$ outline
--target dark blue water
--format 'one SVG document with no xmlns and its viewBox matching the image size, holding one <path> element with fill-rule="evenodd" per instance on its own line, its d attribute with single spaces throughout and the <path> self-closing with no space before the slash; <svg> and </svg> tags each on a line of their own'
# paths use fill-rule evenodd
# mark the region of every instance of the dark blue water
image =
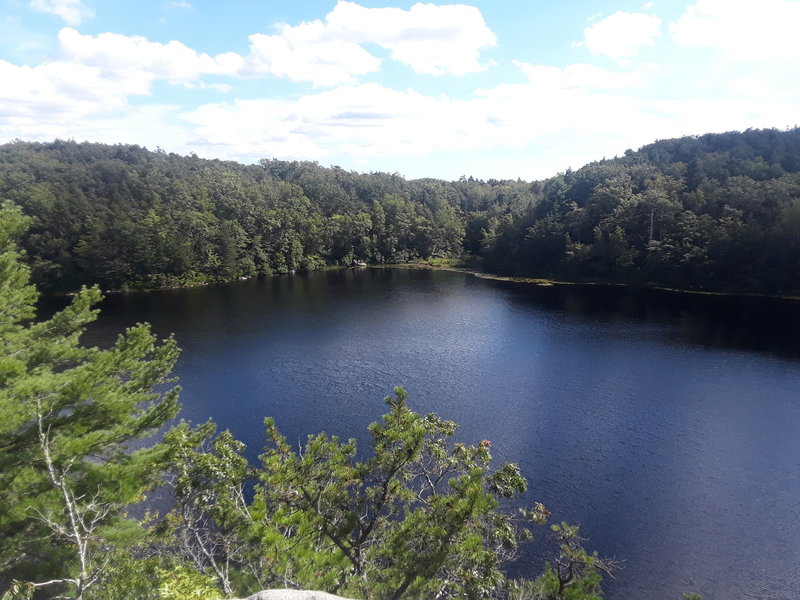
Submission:
<svg viewBox="0 0 800 600">
<path fill-rule="evenodd" d="M 177 370 L 183 386 L 183 416 L 199 423 L 210 417 L 247 443 L 253 459 L 263 447 L 263 416 L 274 416 L 289 440 L 303 441 L 307 433 L 323 430 L 345 437 L 363 437 L 367 425 L 386 411 L 382 399 L 398 384 L 407 388 L 412 408 L 461 422 L 459 436 L 466 441 L 491 440 L 496 460 L 519 462 L 531 485 L 526 501 L 542 500 L 555 518 L 581 524 L 589 548 L 625 561 L 625 567 L 606 588 L 609 599 L 680 599 L 683 592 L 700 592 L 705 599 L 795 599 L 800 576 L 800 302 L 702 296 L 590 286 L 537 287 L 487 281 L 456 273 L 365 269 L 269 279 L 222 286 L 112 296 L 104 303 L 101 323 L 91 331 L 90 341 L 103 341 L 134 321 L 150 321 L 161 336 L 174 332 L 183 351 Z M 532 576 L 541 566 L 542 543 L 525 553 L 514 569 Z"/>
</svg>

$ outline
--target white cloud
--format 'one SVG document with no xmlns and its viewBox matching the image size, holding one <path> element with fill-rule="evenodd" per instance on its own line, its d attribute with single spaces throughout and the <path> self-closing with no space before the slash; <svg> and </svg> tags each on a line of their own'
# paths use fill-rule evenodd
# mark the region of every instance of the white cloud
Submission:
<svg viewBox="0 0 800 600">
<path fill-rule="evenodd" d="M 780 126 L 793 123 L 796 107 L 761 95 L 721 101 L 699 98 L 672 100 L 631 96 L 631 88 L 648 84 L 643 74 L 604 70 L 591 65 L 575 64 L 562 68 L 516 62 L 517 66 L 529 76 L 528 84 L 501 84 L 462 99 L 444 95 L 430 96 L 411 90 L 395 90 L 376 84 L 347 85 L 289 100 L 264 99 L 208 104 L 182 114 L 193 130 L 188 143 L 199 155 L 244 160 L 264 158 L 329 160 L 338 164 L 374 165 L 384 157 L 401 165 L 404 157 L 426 157 L 441 165 L 454 157 L 499 148 L 516 148 L 520 157 L 546 145 L 547 156 L 514 176 L 546 176 L 570 166 L 580 167 L 583 163 L 668 137 L 754 127 Z M 436 176 L 419 165 L 413 176 Z M 475 168 L 465 161 L 461 172 L 473 173 Z"/>
<path fill-rule="evenodd" d="M 789 126 L 795 124 L 797 111 L 794 103 L 766 98 L 754 97 L 738 99 L 714 99 L 698 98 L 683 100 L 654 100 L 647 103 L 647 108 L 662 116 L 662 134 L 652 134 L 653 138 L 676 137 L 682 135 L 741 130 L 747 127 L 760 128 Z"/>
<path fill-rule="evenodd" d="M 64 28 L 59 33 L 62 60 L 97 68 L 104 78 L 119 82 L 124 88 L 129 89 L 126 81 L 137 81 L 139 85 L 131 89 L 130 93 L 147 94 L 150 83 L 156 79 L 162 79 L 172 83 L 186 84 L 197 81 L 203 74 L 234 74 L 242 67 L 243 59 L 235 53 L 226 53 L 214 57 L 199 53 L 176 40 L 163 44 L 149 41 L 143 37 L 104 33 L 97 36 L 83 35 L 71 28 Z"/>
<path fill-rule="evenodd" d="M 158 146 L 168 151 L 187 154 L 191 151 L 187 143 L 187 131 L 176 117 L 180 107 L 172 105 L 148 105 L 131 107 L 123 114 L 116 114 L 98 118 L 88 118 L 77 121 L 80 127 L 78 135 L 74 132 L 69 136 L 81 140 L 87 140 L 112 144 L 119 143 L 136 144 L 153 149 Z"/>
<path fill-rule="evenodd" d="M 107 33 L 96 36 L 82 35 L 72 28 L 63 28 L 59 34 L 60 52 L 57 59 L 34 66 L 16 65 L 0 59 L 0 110 L 2 131 L 17 130 L 15 137 L 41 137 L 47 132 L 60 136 L 68 135 L 63 131 L 81 131 L 86 127 L 81 119 L 102 118 L 115 113 L 118 118 L 134 110 L 129 103 L 130 97 L 150 95 L 154 81 L 161 79 L 171 83 L 201 87 L 218 87 L 204 84 L 200 78 L 206 74 L 230 74 L 239 71 L 243 60 L 231 52 L 214 57 L 198 53 L 178 42 L 159 44 L 140 38 Z"/>
<path fill-rule="evenodd" d="M 459 118 L 452 112 L 453 102 L 443 98 L 431 98 L 412 91 L 397 91 L 372 83 L 357 85 L 346 85 L 330 90 L 304 96 L 295 101 L 265 99 L 205 105 L 185 114 L 184 118 L 195 125 L 195 143 L 214 147 L 215 152 L 223 151 L 225 155 L 240 153 L 254 157 L 272 156 L 286 158 L 320 158 L 340 150 L 352 156 L 405 155 L 455 147 L 459 144 L 448 124 Z M 443 132 L 448 129 L 446 137 L 436 136 L 435 131 Z M 463 122 L 461 126 L 466 131 L 471 123 Z"/>
<path fill-rule="evenodd" d="M 392 58 L 411 67 L 415 72 L 439 75 L 447 73 L 457 75 L 478 71 L 482 69 L 478 61 L 481 49 L 496 46 L 496 37 L 486 24 L 479 10 L 475 7 L 460 4 L 439 6 L 432 4 L 417 3 L 408 10 L 393 8 L 367 8 L 345 0 L 340 0 L 332 12 L 327 15 L 326 23 L 331 35 L 359 43 L 374 43 L 390 51 Z"/>
<path fill-rule="evenodd" d="M 518 62 L 519 67 L 530 76 L 530 84 L 502 85 L 483 91 L 468 99 L 423 95 L 412 90 L 397 91 L 376 84 L 348 85 L 302 97 L 293 102 L 267 99 L 205 105 L 182 116 L 196 128 L 192 139 L 200 154 L 233 158 L 275 157 L 289 159 L 351 156 L 359 158 L 417 156 L 468 152 L 497 146 L 521 147 L 543 136 L 559 133 L 582 136 L 600 131 L 617 136 L 650 130 L 654 117 L 638 107 L 630 99 L 608 92 L 613 89 L 642 83 L 636 74 L 618 74 L 586 65 L 572 65 L 564 70 Z"/>
<path fill-rule="evenodd" d="M 757 98 L 776 99 L 776 94 L 768 82 L 764 78 L 756 76 L 750 77 L 743 77 L 732 81 L 729 86 L 732 91 L 738 95 L 753 98 Z"/>
<path fill-rule="evenodd" d="M 357 76 L 377 71 L 380 67 L 380 59 L 365 49 L 361 44 L 374 44 L 388 51 L 392 59 L 409 66 L 417 73 L 461 75 L 483 69 L 479 62 L 481 49 L 494 46 L 497 40 L 476 8 L 464 5 L 438 5 L 417 3 L 408 10 L 396 8 L 367 8 L 345 0 L 340 0 L 324 20 L 305 22 L 295 26 L 283 25 L 277 35 L 254 34 L 250 36 L 251 50 L 247 68 L 252 73 L 268 73 L 298 81 L 308 81 L 325 86 L 349 82 Z"/>
<path fill-rule="evenodd" d="M 584 32 L 584 45 L 594 54 L 602 54 L 615 58 L 635 56 L 641 47 L 653 45 L 656 37 L 660 34 L 661 20 L 657 17 L 639 13 L 630 13 L 619 11 L 610 16 L 590 26 Z"/>
<path fill-rule="evenodd" d="M 28 117 L 0 118 L 0 139 L 13 139 L 18 136 L 21 129 L 25 131 L 24 139 L 50 141 L 54 139 L 71 139 L 112 144 L 124 143 L 145 146 L 151 149 L 160 146 L 170 152 L 189 153 L 192 149 L 187 143 L 187 130 L 175 117 L 179 107 L 168 105 L 148 105 L 139 107 L 129 107 L 125 112 L 105 115 L 96 113 L 71 120 L 61 120 L 54 118 Z"/>
<path fill-rule="evenodd" d="M 797 33 L 800 22 L 800 2 L 793 0 L 762 0 L 755 2 L 748 0 L 700 0 L 689 6 L 677 22 L 670 24 L 673 39 L 682 46 L 696 46 L 714 48 L 725 52 L 729 58 L 737 60 L 760 59 L 781 59 L 791 61 L 800 58 L 800 38 Z"/>
<path fill-rule="evenodd" d="M 556 67 L 537 65 L 514 60 L 513 63 L 525 73 L 531 85 L 548 89 L 584 88 L 591 89 L 628 89 L 647 85 L 641 73 L 629 72 L 625 73 L 615 72 L 588 64 L 571 64 L 562 69 Z"/>
<path fill-rule="evenodd" d="M 255 34 L 250 36 L 250 53 L 247 59 L 244 72 L 254 74 L 268 73 L 278 77 L 285 77 L 295 81 L 310 81 L 317 85 L 328 86 L 350 81 L 356 76 L 376 71 L 380 66 L 380 60 L 355 43 L 329 38 L 325 33 L 324 27 L 319 21 L 312 23 L 305 23 L 296 27 L 285 26 L 281 35 L 271 35 Z"/>
<path fill-rule="evenodd" d="M 117 96 L 149 94 L 156 79 L 186 86 L 225 88 L 220 84 L 208 85 L 201 80 L 206 75 L 251 77 L 267 74 L 296 81 L 310 82 L 317 86 L 335 86 L 380 69 L 382 59 L 365 49 L 364 44 L 372 44 L 384 48 L 393 59 L 408 65 L 417 72 L 459 75 L 482 68 L 478 62 L 480 49 L 496 44 L 495 38 L 476 8 L 463 5 L 439 6 L 417 3 L 408 10 L 392 8 L 372 9 L 341 0 L 324 19 L 301 23 L 295 26 L 283 25 L 277 35 L 254 34 L 250 36 L 250 51 L 246 57 L 230 51 L 213 57 L 199 52 L 178 41 L 164 43 L 152 42 L 143 37 L 106 33 L 85 36 L 72 28 L 65 28 L 58 34 L 60 49 L 57 59 L 34 68 L 26 79 L 39 81 L 34 87 L 47 86 L 44 77 L 56 72 L 84 67 L 90 74 L 74 84 L 84 88 L 87 97 L 98 96 L 91 86 L 104 89 L 116 87 Z M 77 0 L 33 0 L 30 5 L 38 9 L 56 11 L 66 19 L 75 21 L 89 13 Z M 185 0 L 177 0 L 169 6 L 185 8 L 192 6 Z M 53 83 L 57 88 L 62 82 L 56 77 Z"/>
<path fill-rule="evenodd" d="M 127 104 L 127 96 L 141 88 L 143 83 L 131 77 L 124 85 L 104 79 L 97 68 L 68 62 L 54 62 L 34 67 L 18 66 L 0 60 L 0 78 L 4 83 L 0 88 L 0 113 L 6 119 L 26 119 L 46 121 L 64 121 L 87 115 L 124 108 Z"/>
<path fill-rule="evenodd" d="M 87 7 L 79 0 L 31 0 L 28 6 L 33 10 L 55 15 L 61 17 L 67 24 L 75 26 L 80 24 L 86 18 L 90 18 L 94 16 L 94 11 Z"/>
</svg>

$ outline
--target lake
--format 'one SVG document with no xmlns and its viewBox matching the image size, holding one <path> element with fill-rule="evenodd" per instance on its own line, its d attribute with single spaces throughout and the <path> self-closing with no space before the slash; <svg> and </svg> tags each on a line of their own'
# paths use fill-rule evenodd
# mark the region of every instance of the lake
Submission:
<svg viewBox="0 0 800 600">
<path fill-rule="evenodd" d="M 542 501 L 558 520 L 581 524 L 588 548 L 624 561 L 625 568 L 605 587 L 608 599 L 680 599 L 683 592 L 698 592 L 706 599 L 796 599 L 800 563 L 800 301 L 720 297 L 597 286 L 535 286 L 484 280 L 461 273 L 370 268 L 298 275 L 189 289 L 111 295 L 103 304 L 101 321 L 89 331 L 88 342 L 105 343 L 125 326 L 149 320 L 161 337 L 174 332 L 183 351 L 177 369 L 182 385 L 183 416 L 197 423 L 211 418 L 245 442 L 253 459 L 264 445 L 263 416 L 273 416 L 290 441 L 302 442 L 307 433 L 320 431 L 364 439 L 367 425 L 386 411 L 382 400 L 398 384 L 409 390 L 409 405 L 418 412 L 434 412 L 460 423 L 459 438 L 466 441 L 491 440 L 495 461 L 517 461 L 531 484 L 525 502 Z M 545 547 L 545 531 L 514 567 L 515 572 L 534 575 Z"/>
</svg>

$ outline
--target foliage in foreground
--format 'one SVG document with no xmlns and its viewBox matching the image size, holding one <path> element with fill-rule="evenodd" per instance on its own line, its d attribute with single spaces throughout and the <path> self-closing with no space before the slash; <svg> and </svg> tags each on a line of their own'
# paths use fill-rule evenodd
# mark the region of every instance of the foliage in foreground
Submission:
<svg viewBox="0 0 800 600">
<path fill-rule="evenodd" d="M 3 599 L 58 598 L 77 600 L 207 600 L 276 586 L 321 589 L 361 598 L 502 598 L 523 585 L 508 582 L 501 567 L 529 535 L 526 523 L 543 523 L 548 513 L 542 505 L 511 513 L 502 504 L 525 490 L 526 483 L 515 464 L 492 469 L 489 441 L 469 445 L 453 442 L 455 423 L 409 410 L 401 387 L 388 399 L 389 413 L 371 426 L 372 452 L 362 458 L 353 439 L 345 441 L 323 434 L 311 435 L 302 450 L 292 450 L 271 419 L 265 421 L 268 444 L 257 468 L 244 459 L 244 446 L 226 431 L 212 439 L 213 424 L 194 429 L 183 423 L 165 432 L 160 442 L 151 437 L 177 414 L 177 389 L 170 387 L 169 374 L 178 352 L 172 339 L 158 345 L 146 326 L 132 327 L 107 350 L 81 347 L 78 337 L 96 315 L 97 289 L 82 290 L 67 308 L 47 320 L 32 321 L 37 295 L 13 241 L 26 225 L 19 210 L 7 206 L 0 210 L 0 503 L 0 588 Z M 597 598 L 601 564 L 578 545 L 561 554 L 555 564 L 575 574 L 557 590 L 548 583 L 553 567 L 549 567 L 535 598 Z M 138 522 L 127 517 L 126 508 L 159 482 L 173 489 L 173 509 L 163 518 Z"/>
<path fill-rule="evenodd" d="M 79 346 L 78 338 L 97 313 L 92 307 L 100 298 L 98 289 L 83 289 L 69 306 L 49 319 L 31 323 L 37 292 L 28 282 L 28 271 L 21 263 L 13 241 L 26 224 L 18 210 L 4 207 L 0 220 L 0 330 L 2 353 L 0 357 L 0 539 L 0 578 L 10 575 L 30 581 L 37 588 L 52 588 L 80 599 L 102 571 L 106 546 L 125 543 L 138 535 L 138 525 L 126 517 L 125 506 L 141 499 L 143 491 L 158 483 L 167 445 L 158 442 L 136 450 L 132 444 L 153 434 L 178 412 L 177 390 L 169 387 L 169 376 L 178 351 L 172 339 L 158 345 L 145 324 L 131 328 L 108 350 Z"/>
<path fill-rule="evenodd" d="M 355 439 L 344 441 L 324 434 L 312 435 L 301 450 L 294 452 L 269 418 L 266 422 L 269 444 L 261 459 L 262 466 L 249 472 L 240 454 L 242 448 L 226 431 L 215 439 L 212 453 L 194 451 L 197 441 L 184 425 L 166 436 L 174 449 L 177 505 L 170 520 L 176 538 L 183 542 L 179 550 L 201 569 L 217 576 L 223 589 L 230 593 L 237 577 L 252 590 L 271 586 L 308 587 L 358 597 L 490 597 L 500 595 L 506 583 L 500 565 L 513 555 L 526 530 L 519 526 L 525 521 L 542 523 L 547 513 L 542 505 L 514 514 L 500 510 L 501 501 L 518 495 L 527 485 L 514 464 L 491 470 L 488 440 L 472 446 L 451 442 L 456 426 L 433 415 L 419 415 L 407 408 L 404 390 L 397 388 L 384 418 L 371 426 L 372 454 L 359 461 Z M 252 503 L 245 502 L 243 491 L 249 474 L 258 480 Z"/>
</svg>

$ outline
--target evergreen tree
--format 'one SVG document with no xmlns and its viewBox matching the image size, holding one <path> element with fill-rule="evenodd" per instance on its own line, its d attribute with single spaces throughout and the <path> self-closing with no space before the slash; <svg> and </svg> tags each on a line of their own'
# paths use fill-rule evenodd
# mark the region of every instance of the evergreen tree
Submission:
<svg viewBox="0 0 800 600">
<path fill-rule="evenodd" d="M 388 398 L 389 413 L 371 426 L 372 448 L 368 456 L 359 459 L 355 440 L 344 441 L 324 434 L 310 435 L 304 449 L 294 452 L 271 419 L 265 420 L 269 442 L 259 469 L 248 468 L 242 454 L 244 447 L 224 431 L 206 451 L 193 449 L 202 443 L 202 432 L 179 427 L 168 434 L 174 464 L 175 508 L 165 523 L 179 552 L 205 574 L 214 576 L 225 593 L 254 591 L 267 587 L 296 587 L 325 590 L 357 598 L 473 598 L 503 597 L 507 583 L 501 566 L 515 554 L 519 540 L 529 535 L 522 522 L 543 523 L 548 513 L 541 504 L 515 514 L 502 509 L 501 501 L 521 493 L 527 486 L 516 465 L 510 464 L 491 470 L 490 443 L 485 440 L 474 446 L 451 442 L 457 425 L 433 415 L 419 415 L 407 407 L 403 388 L 396 388 L 394 397 Z M 249 477 L 259 480 L 252 503 L 242 495 Z"/>
<path fill-rule="evenodd" d="M 29 282 L 29 273 L 14 242 L 27 225 L 19 210 L 7 204 L 0 211 L 0 540 L 0 588 L 8 587 L 11 580 L 23 580 L 63 597 L 80 599 L 98 577 L 110 546 L 119 546 L 137 534 L 138 524 L 125 516 L 126 505 L 141 499 L 145 491 L 158 482 L 166 446 L 145 441 L 178 413 L 177 390 L 168 378 L 179 351 L 171 338 L 158 345 L 146 324 L 131 328 L 108 349 L 82 347 L 79 339 L 86 326 L 97 317 L 98 288 L 84 289 L 75 296 L 70 305 L 47 320 L 34 320 L 37 291 Z"/>
</svg>

